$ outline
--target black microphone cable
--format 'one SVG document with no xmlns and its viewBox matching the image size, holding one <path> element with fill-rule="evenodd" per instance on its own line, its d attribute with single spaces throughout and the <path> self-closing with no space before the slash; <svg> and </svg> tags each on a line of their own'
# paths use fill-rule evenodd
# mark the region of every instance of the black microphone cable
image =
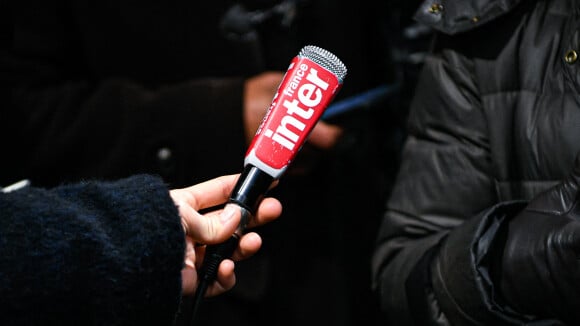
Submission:
<svg viewBox="0 0 580 326">
<path fill-rule="evenodd" d="M 210 284 L 216 280 L 218 268 L 222 261 L 231 257 L 238 245 L 239 240 L 245 231 L 247 225 L 250 220 L 255 214 L 258 206 L 262 199 L 274 180 L 273 177 L 252 165 L 247 165 L 244 169 L 234 188 L 226 205 L 237 205 L 241 213 L 241 219 L 238 227 L 231 237 L 224 242 L 217 245 L 207 245 L 202 267 L 198 272 L 198 286 L 194 295 L 191 316 L 191 321 L 193 326 L 200 305 Z"/>
</svg>

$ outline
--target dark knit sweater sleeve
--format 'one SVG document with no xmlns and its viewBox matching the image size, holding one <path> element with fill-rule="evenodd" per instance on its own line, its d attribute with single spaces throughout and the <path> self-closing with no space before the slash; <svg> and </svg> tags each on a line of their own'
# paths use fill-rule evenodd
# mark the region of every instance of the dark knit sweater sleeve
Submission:
<svg viewBox="0 0 580 326">
<path fill-rule="evenodd" d="M 181 299 L 181 271 L 185 249 L 184 236 L 177 210 L 164 183 L 158 177 L 140 175 L 114 182 L 87 182 L 62 186 L 52 189 L 27 188 L 0 195 L 0 325 L 171 325 Z"/>
</svg>

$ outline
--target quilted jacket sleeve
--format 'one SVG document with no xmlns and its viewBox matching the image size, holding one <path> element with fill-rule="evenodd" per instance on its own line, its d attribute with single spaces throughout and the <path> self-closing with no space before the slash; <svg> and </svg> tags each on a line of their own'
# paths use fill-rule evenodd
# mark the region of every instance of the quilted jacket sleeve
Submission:
<svg viewBox="0 0 580 326">
<path fill-rule="evenodd" d="M 380 296 L 382 307 L 390 321 L 395 325 L 419 324 L 460 324 L 498 322 L 493 313 L 489 312 L 480 289 L 482 284 L 473 253 L 483 235 L 496 216 L 493 212 L 498 211 L 500 216 L 518 209 L 510 204 L 494 208 L 496 200 L 485 118 L 472 71 L 473 64 L 460 48 L 445 47 L 428 58 L 416 89 L 416 94 L 409 117 L 409 135 L 404 148 L 402 164 L 383 219 L 373 260 L 374 286 Z"/>
</svg>

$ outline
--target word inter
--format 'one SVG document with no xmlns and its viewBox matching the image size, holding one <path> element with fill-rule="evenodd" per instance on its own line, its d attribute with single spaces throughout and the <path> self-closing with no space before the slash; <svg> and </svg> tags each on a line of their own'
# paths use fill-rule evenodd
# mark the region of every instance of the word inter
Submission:
<svg viewBox="0 0 580 326">
<path fill-rule="evenodd" d="M 264 135 L 291 151 L 295 148 L 301 134 L 306 128 L 306 122 L 311 119 L 315 111 L 313 108 L 319 105 L 323 98 L 323 92 L 328 89 L 329 84 L 323 80 L 318 75 L 318 70 L 314 68 L 309 68 L 308 64 L 300 64 L 293 77 L 283 91 L 283 94 L 291 98 L 291 100 L 285 99 L 282 106 L 286 108 L 286 114 L 281 120 L 279 125 L 274 132 L 269 129 L 265 130 Z M 306 81 L 301 81 L 306 74 Z M 293 127 L 292 131 L 289 127 Z"/>
</svg>

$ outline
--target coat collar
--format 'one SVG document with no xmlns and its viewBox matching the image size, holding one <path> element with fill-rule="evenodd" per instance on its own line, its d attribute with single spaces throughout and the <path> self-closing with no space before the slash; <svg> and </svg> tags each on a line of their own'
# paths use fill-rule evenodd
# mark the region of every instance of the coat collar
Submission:
<svg viewBox="0 0 580 326">
<path fill-rule="evenodd" d="M 455 34 L 466 31 L 481 25 L 502 15 L 508 12 L 523 0 L 425 0 L 419 7 L 414 16 L 416 20 L 437 30 L 449 34 Z"/>
</svg>

